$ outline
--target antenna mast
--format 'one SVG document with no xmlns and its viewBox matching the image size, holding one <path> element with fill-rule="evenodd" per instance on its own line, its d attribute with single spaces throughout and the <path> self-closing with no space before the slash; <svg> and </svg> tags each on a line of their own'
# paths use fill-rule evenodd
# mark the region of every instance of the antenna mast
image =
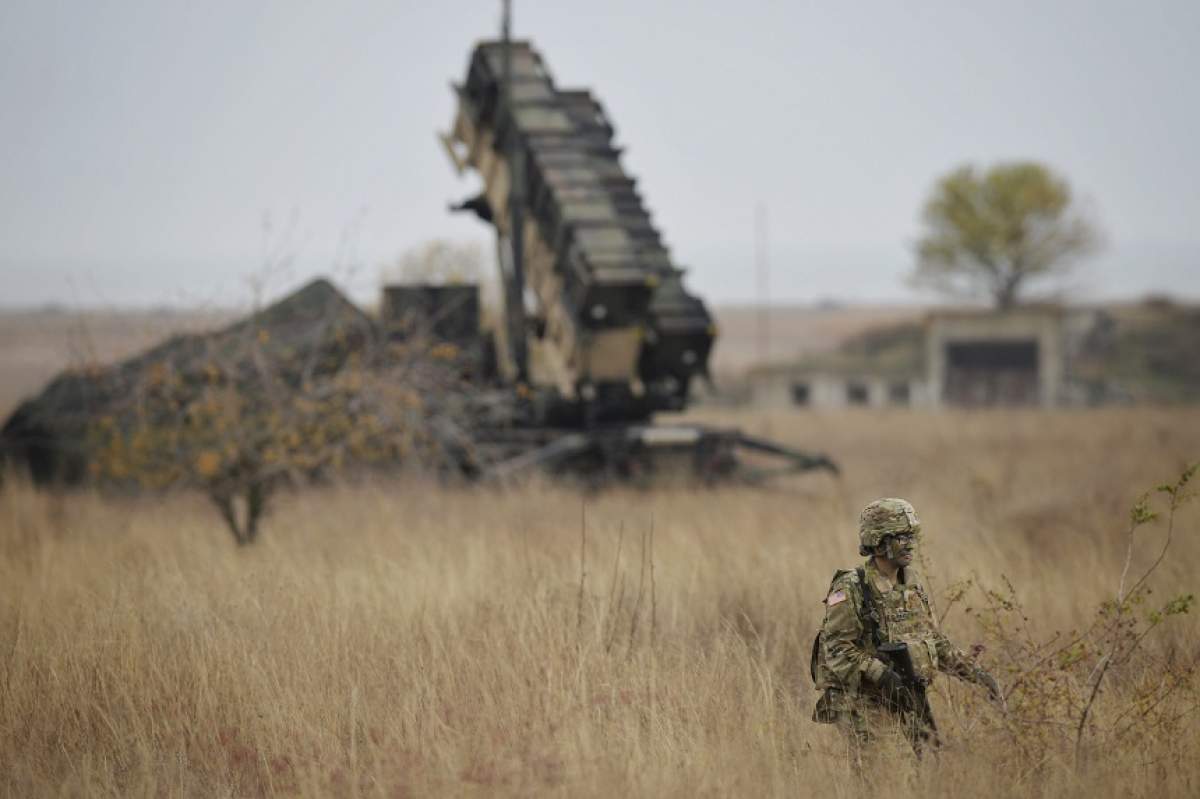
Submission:
<svg viewBox="0 0 1200 799">
<path fill-rule="evenodd" d="M 757 292 L 757 359 L 761 365 L 766 365 L 770 358 L 770 298 L 769 267 L 767 247 L 767 210 L 765 204 L 760 202 L 755 208 L 755 257 Z"/>
</svg>

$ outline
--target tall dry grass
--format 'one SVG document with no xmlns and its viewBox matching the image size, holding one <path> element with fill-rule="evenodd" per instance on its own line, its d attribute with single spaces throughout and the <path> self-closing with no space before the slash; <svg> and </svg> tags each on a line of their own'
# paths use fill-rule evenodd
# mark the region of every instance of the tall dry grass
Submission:
<svg viewBox="0 0 1200 799">
<path fill-rule="evenodd" d="M 1080 625 L 1117 586 L 1128 508 L 1143 489 L 1172 478 L 1200 453 L 1200 415 L 1192 410 L 1077 413 L 779 415 L 748 420 L 750 428 L 834 452 L 846 470 L 841 481 L 815 475 L 770 489 L 622 490 L 589 496 L 543 483 L 508 492 L 453 490 L 415 483 L 331 487 L 285 498 L 271 517 L 260 546 L 237 551 L 208 507 L 195 497 L 131 500 L 85 494 L 55 497 L 9 483 L 0 496 L 0 793 L 6 796 L 511 795 L 799 795 L 860 797 L 864 789 L 849 778 L 836 732 L 808 721 L 815 694 L 807 678 L 808 650 L 832 570 L 854 563 L 856 510 L 876 495 L 908 496 L 924 518 L 930 582 L 935 592 L 971 574 L 990 586 L 1009 576 L 1040 632 Z M 1200 786 L 1200 719 L 1186 713 L 1200 686 L 1189 684 L 1174 697 L 1184 721 L 1074 768 L 1061 753 L 1021 760 L 997 715 L 973 687 L 941 681 L 933 699 L 947 746 L 918 767 L 901 757 L 882 778 L 893 795 L 1194 795 Z M 1180 516 L 1177 545 L 1156 579 L 1161 594 L 1200 585 L 1196 507 Z M 1180 660 L 1200 661 L 1200 626 L 1186 616 L 1148 641 Z M 1114 679 L 1096 706 L 1101 719 L 1125 709 L 1141 674 Z M 946 619 L 947 632 L 965 646 L 980 633 L 957 605 Z"/>
</svg>

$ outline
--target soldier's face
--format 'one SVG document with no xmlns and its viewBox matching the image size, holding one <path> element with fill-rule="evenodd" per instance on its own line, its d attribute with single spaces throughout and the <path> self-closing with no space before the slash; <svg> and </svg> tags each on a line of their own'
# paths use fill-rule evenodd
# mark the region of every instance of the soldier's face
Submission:
<svg viewBox="0 0 1200 799">
<path fill-rule="evenodd" d="M 883 556 L 900 567 L 908 566 L 913 561 L 915 538 L 911 534 L 889 536 L 883 543 Z"/>
</svg>

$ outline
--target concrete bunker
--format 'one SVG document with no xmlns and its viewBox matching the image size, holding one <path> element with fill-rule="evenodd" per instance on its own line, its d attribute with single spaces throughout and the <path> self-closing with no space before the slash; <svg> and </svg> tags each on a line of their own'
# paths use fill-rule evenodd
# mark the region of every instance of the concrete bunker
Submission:
<svg viewBox="0 0 1200 799">
<path fill-rule="evenodd" d="M 1054 406 L 1062 400 L 1065 382 L 1063 314 L 1058 307 L 1030 307 L 1000 312 L 953 312 L 934 314 L 929 318 L 926 345 L 930 398 L 934 404 L 967 407 L 1007 406 Z"/>
</svg>

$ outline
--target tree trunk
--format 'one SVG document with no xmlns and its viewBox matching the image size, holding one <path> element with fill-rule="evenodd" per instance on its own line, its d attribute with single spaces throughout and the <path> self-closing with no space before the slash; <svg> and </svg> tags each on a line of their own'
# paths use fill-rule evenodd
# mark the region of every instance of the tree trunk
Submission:
<svg viewBox="0 0 1200 799">
<path fill-rule="evenodd" d="M 250 545 L 256 541 L 259 533 L 259 524 L 266 509 L 269 496 L 269 489 L 263 482 L 257 482 L 233 489 L 210 487 L 208 496 L 217 508 L 225 524 L 239 547 Z M 244 511 L 239 513 L 239 504 L 244 506 Z M 238 502 L 239 494 L 243 494 L 241 503 Z"/>
<path fill-rule="evenodd" d="M 243 532 L 244 539 L 242 544 L 250 544 L 257 540 L 259 529 L 259 523 L 266 509 L 268 496 L 268 490 L 262 482 L 256 482 L 247 486 L 245 498 L 246 510 Z"/>
<path fill-rule="evenodd" d="M 1003 280 L 995 289 L 994 298 L 997 310 L 1004 311 L 1010 310 L 1017 305 L 1017 293 L 1021 280 L 1021 275 L 1011 275 Z"/>
</svg>

